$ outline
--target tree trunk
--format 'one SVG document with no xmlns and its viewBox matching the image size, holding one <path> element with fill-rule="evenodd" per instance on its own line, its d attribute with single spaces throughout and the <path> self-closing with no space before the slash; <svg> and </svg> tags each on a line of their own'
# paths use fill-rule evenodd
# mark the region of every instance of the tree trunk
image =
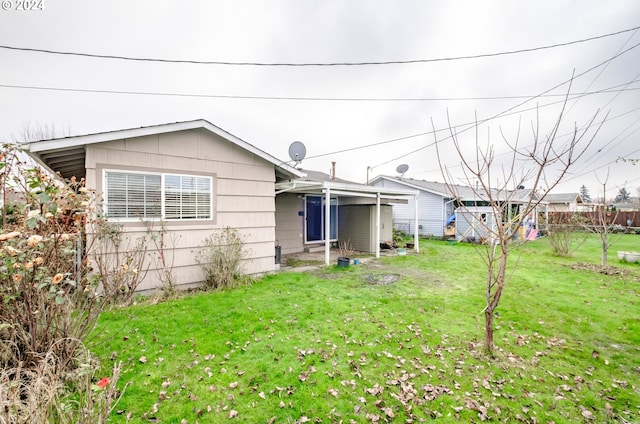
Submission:
<svg viewBox="0 0 640 424">
<path fill-rule="evenodd" d="M 488 256 L 489 260 L 488 273 L 486 292 L 485 321 L 485 333 L 484 346 L 486 353 L 492 354 L 494 343 L 494 330 L 493 323 L 494 313 L 498 305 L 505 285 L 509 248 L 509 238 L 502 233 L 500 242 L 492 247 Z M 495 251 L 499 248 L 499 252 Z"/>
<path fill-rule="evenodd" d="M 485 329 L 484 348 L 487 353 L 491 353 L 494 345 L 493 340 L 493 310 L 488 307 L 485 311 Z"/>
</svg>

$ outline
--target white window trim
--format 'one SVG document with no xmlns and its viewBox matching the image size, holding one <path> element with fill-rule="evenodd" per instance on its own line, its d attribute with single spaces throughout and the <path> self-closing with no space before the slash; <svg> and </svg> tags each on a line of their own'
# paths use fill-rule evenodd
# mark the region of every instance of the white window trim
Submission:
<svg viewBox="0 0 640 424">
<path fill-rule="evenodd" d="M 105 210 L 104 211 L 106 216 L 109 221 L 120 222 L 135 222 L 146 221 L 153 222 L 157 221 L 178 222 L 186 222 L 213 221 L 215 216 L 214 201 L 214 197 L 213 176 L 209 175 L 187 174 L 188 173 L 155 172 L 132 170 L 106 168 L 102 170 L 102 185 L 104 193 Z M 160 184 L 161 192 L 161 216 L 151 218 L 135 218 L 109 217 L 107 198 L 108 198 L 107 172 L 114 173 L 148 175 L 159 175 L 161 178 Z M 178 219 L 167 219 L 165 213 L 165 176 L 195 177 L 208 179 L 209 183 L 209 191 L 210 195 L 209 204 L 210 215 L 208 218 Z"/>
</svg>

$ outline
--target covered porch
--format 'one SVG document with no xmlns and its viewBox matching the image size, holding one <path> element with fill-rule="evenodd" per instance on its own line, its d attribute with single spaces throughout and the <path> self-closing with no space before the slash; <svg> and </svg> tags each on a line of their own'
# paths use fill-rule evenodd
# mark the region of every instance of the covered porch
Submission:
<svg viewBox="0 0 640 424">
<path fill-rule="evenodd" d="M 391 239 L 392 229 L 391 210 L 392 204 L 407 204 L 410 199 L 417 200 L 419 191 L 370 186 L 333 180 L 324 181 L 316 179 L 302 179 L 276 183 L 276 238 L 282 246 L 284 254 L 301 252 L 307 249 L 323 249 L 324 261 L 327 266 L 331 264 L 331 244 L 351 241 L 359 245 L 354 248 L 372 253 L 376 258 L 380 257 L 380 243 Z M 415 248 L 419 249 L 417 230 L 413 235 Z M 418 207 L 414 211 L 415 228 L 418 228 Z"/>
</svg>

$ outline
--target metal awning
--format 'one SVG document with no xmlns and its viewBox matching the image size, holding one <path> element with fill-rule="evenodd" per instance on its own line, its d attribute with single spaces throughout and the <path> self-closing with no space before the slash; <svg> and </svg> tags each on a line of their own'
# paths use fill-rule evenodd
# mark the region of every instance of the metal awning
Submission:
<svg viewBox="0 0 640 424">
<path fill-rule="evenodd" d="M 331 226 L 330 199 L 332 195 L 372 199 L 371 204 L 376 204 L 376 258 L 380 258 L 380 240 L 381 218 L 380 207 L 382 203 L 406 203 L 413 198 L 415 207 L 414 243 L 416 251 L 419 252 L 418 228 L 418 190 L 398 189 L 330 181 L 292 180 L 290 181 L 276 183 L 276 195 L 287 192 L 292 193 L 317 195 L 325 197 L 325 234 L 325 265 L 330 265 L 330 230 Z"/>
</svg>

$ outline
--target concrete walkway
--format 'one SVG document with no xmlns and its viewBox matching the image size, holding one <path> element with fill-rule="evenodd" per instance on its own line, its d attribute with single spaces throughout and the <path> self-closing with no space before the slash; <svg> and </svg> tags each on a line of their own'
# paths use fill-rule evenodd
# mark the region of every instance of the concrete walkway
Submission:
<svg viewBox="0 0 640 424">
<path fill-rule="evenodd" d="M 325 268 L 324 259 L 325 259 L 324 252 L 300 252 L 282 256 L 280 272 L 307 272 L 320 269 Z M 351 265 L 354 266 L 354 260 L 358 260 L 359 264 L 363 264 L 376 259 L 374 255 L 369 253 L 355 253 L 351 259 Z M 337 264 L 338 253 L 337 249 L 330 250 L 330 267 Z M 389 250 L 381 250 L 381 257 L 388 256 L 397 256 L 396 251 L 393 249 Z M 296 262 L 301 262 L 301 265 L 295 265 Z M 292 262 L 294 266 L 287 265 Z"/>
</svg>

